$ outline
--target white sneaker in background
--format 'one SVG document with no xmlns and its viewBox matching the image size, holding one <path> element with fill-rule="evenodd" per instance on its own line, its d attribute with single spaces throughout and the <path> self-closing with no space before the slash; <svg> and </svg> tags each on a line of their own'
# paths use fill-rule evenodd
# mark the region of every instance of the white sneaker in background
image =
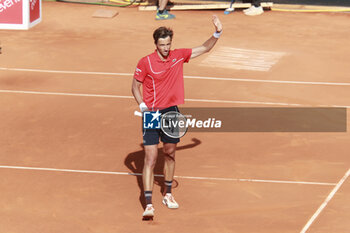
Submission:
<svg viewBox="0 0 350 233">
<path fill-rule="evenodd" d="M 248 10 L 244 12 L 246 15 L 253 16 L 259 15 L 263 13 L 264 12 L 262 6 L 258 7 L 252 6 L 253 7 L 246 9 Z"/>
<path fill-rule="evenodd" d="M 242 11 L 245 13 L 248 12 L 254 8 L 256 7 L 252 5 L 252 6 Z"/>
</svg>

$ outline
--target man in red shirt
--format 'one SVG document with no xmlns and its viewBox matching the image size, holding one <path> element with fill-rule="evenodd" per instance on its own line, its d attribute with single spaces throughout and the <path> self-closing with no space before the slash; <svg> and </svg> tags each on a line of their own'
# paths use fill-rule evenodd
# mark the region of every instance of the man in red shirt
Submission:
<svg viewBox="0 0 350 233">
<path fill-rule="evenodd" d="M 161 27 L 155 30 L 153 34 L 154 41 L 156 48 L 155 52 L 140 59 L 134 74 L 134 78 L 132 84 L 132 92 L 136 101 L 139 105 L 141 112 L 150 111 L 158 111 L 163 114 L 170 111 L 178 111 L 177 105 L 184 103 L 183 64 L 188 62 L 191 59 L 210 51 L 216 43 L 222 32 L 222 25 L 218 17 L 213 15 L 213 23 L 216 30 L 214 34 L 200 46 L 190 49 L 179 49 L 171 50 L 173 32 L 170 28 Z M 152 194 L 154 178 L 154 169 L 158 154 L 159 137 L 163 143 L 163 152 L 165 156 L 164 174 L 165 182 L 165 194 L 163 198 L 163 202 L 168 208 L 175 209 L 179 207 L 171 193 L 171 190 L 175 167 L 175 154 L 176 146 L 179 141 L 179 138 L 172 138 L 166 135 L 159 129 L 153 130 L 143 129 L 143 141 L 145 152 L 145 156 L 143 172 L 143 183 L 146 207 L 142 217 L 151 219 L 154 215 L 154 208 L 152 204 Z M 141 92 L 141 85 L 142 87 L 142 95 Z"/>
</svg>

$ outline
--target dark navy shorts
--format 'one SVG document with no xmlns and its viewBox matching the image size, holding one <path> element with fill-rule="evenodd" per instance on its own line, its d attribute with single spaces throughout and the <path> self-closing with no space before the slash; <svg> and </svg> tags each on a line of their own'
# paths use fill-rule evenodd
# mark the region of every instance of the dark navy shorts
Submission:
<svg viewBox="0 0 350 233">
<path fill-rule="evenodd" d="M 163 133 L 164 132 L 160 129 L 143 129 L 143 145 L 154 145 L 159 144 L 159 137 L 163 143 L 171 143 L 175 144 L 179 142 L 181 140 L 178 138 L 172 138 Z M 171 106 L 171 107 L 158 111 L 163 114 L 167 112 L 174 111 L 179 112 L 179 110 L 177 106 Z"/>
</svg>

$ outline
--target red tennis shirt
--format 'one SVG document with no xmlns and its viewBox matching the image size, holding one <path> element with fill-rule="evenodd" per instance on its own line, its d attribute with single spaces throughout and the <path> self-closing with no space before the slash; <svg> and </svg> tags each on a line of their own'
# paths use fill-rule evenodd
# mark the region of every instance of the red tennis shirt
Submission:
<svg viewBox="0 0 350 233">
<path fill-rule="evenodd" d="M 176 105 L 183 104 L 184 102 L 184 92 L 183 69 L 183 64 L 188 62 L 192 53 L 192 49 L 176 49 L 170 51 L 169 55 L 165 61 L 162 61 L 157 52 L 157 51 L 140 59 L 134 74 L 134 78 L 140 82 L 142 82 L 143 88 L 143 100 L 150 110 L 161 109 Z"/>
</svg>

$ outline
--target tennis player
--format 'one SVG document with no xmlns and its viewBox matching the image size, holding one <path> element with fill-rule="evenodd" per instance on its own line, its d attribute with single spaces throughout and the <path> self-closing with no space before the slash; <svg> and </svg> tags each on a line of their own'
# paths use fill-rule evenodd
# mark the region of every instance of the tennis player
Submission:
<svg viewBox="0 0 350 233">
<path fill-rule="evenodd" d="M 184 98 L 183 64 L 189 62 L 189 60 L 210 51 L 214 46 L 222 33 L 222 24 L 217 16 L 214 15 L 212 20 L 216 31 L 213 35 L 200 46 L 190 49 L 179 49 L 171 50 L 173 32 L 170 28 L 160 27 L 154 31 L 153 36 L 156 49 L 153 53 L 142 58 L 138 63 L 134 74 L 134 78 L 132 84 L 132 93 L 142 112 L 147 111 L 158 111 L 163 114 L 169 111 L 178 111 L 177 105 L 184 104 Z M 152 204 L 152 194 L 154 179 L 154 169 L 158 154 L 158 150 L 159 138 L 163 143 L 163 152 L 165 156 L 164 172 L 165 184 L 165 191 L 162 203 L 171 209 L 177 209 L 179 206 L 173 196 L 171 191 L 175 168 L 175 154 L 176 146 L 180 139 L 168 137 L 160 130 L 143 129 L 143 140 L 145 155 L 143 174 L 143 180 L 144 194 L 146 201 L 146 207 L 142 217 L 147 218 L 153 218 L 154 214 L 154 208 Z M 142 95 L 141 92 L 141 85 L 142 87 Z"/>
</svg>

